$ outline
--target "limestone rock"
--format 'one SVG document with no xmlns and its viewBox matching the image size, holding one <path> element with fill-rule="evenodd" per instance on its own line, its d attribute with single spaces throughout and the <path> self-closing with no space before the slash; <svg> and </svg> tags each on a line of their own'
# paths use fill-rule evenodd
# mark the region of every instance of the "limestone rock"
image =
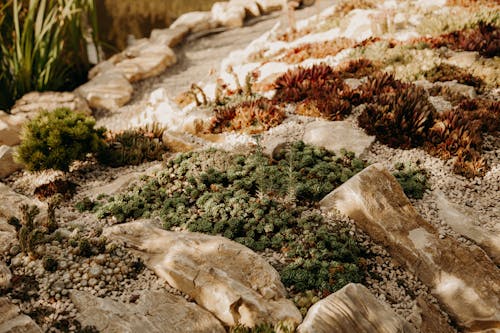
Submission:
<svg viewBox="0 0 500 333">
<path fill-rule="evenodd" d="M 24 112 L 13 115 L 0 111 L 0 145 L 14 146 L 19 144 L 21 140 L 20 136 L 22 127 L 26 122 L 34 118 L 38 115 L 38 111 L 28 112 Z"/>
<path fill-rule="evenodd" d="M 150 35 L 150 39 L 152 42 L 165 45 L 171 48 L 173 48 L 181 43 L 188 34 L 189 32 L 189 28 L 185 26 L 179 26 L 175 28 L 161 29 L 153 29 Z"/>
<path fill-rule="evenodd" d="M 245 7 L 237 4 L 233 4 L 226 2 L 217 2 L 213 4 L 211 11 L 212 15 L 212 19 L 220 25 L 226 27 L 231 28 L 235 28 L 242 27 L 244 23 L 245 15 Z"/>
<path fill-rule="evenodd" d="M 436 305 L 430 304 L 426 301 L 422 295 L 417 297 L 417 301 L 416 308 L 418 312 L 417 316 L 419 317 L 419 332 L 424 333 L 453 333 L 457 331 L 451 327 L 445 319 L 444 319 Z"/>
<path fill-rule="evenodd" d="M 286 0 L 256 0 L 255 2 L 257 3 L 260 9 L 261 13 L 266 14 L 268 14 L 274 11 L 277 11 L 282 9 L 285 4 L 286 6 Z"/>
<path fill-rule="evenodd" d="M 5 263 L 0 261 L 0 290 L 8 288 L 10 286 L 12 275 L 10 270 Z"/>
<path fill-rule="evenodd" d="M 247 18 L 248 17 L 258 17 L 261 15 L 260 10 L 258 5 L 255 1 L 249 0 L 230 0 L 229 2 L 232 7 L 232 5 L 236 5 L 243 6 L 245 9 Z"/>
<path fill-rule="evenodd" d="M 449 202 L 442 192 L 436 192 L 436 201 L 440 218 L 448 224 L 454 231 L 463 236 L 470 239 L 480 246 L 498 266 L 500 264 L 500 229 L 497 228 L 497 232 L 491 232 L 475 225 L 472 218 L 471 213 L 467 212 L 466 208 L 456 204 Z"/>
<path fill-rule="evenodd" d="M 13 158 L 14 150 L 12 147 L 1 145 L 0 148 L 0 179 L 4 178 L 21 169 L 22 169 L 22 165 L 15 162 Z"/>
<path fill-rule="evenodd" d="M 264 322 L 277 322 L 286 320 L 298 324 L 301 320 L 301 314 L 291 301 L 286 299 L 286 291 L 280 279 L 279 273 L 261 257 L 242 245 L 222 237 L 189 232 L 171 232 L 157 228 L 143 222 L 133 222 L 106 228 L 103 234 L 110 239 L 123 241 L 128 246 L 137 250 L 139 255 L 143 257 L 146 265 L 175 288 L 189 295 L 200 305 L 212 313 L 226 325 L 232 326 L 238 323 L 251 327 Z"/>
<path fill-rule="evenodd" d="M 460 51 L 462 52 L 456 52 L 449 58 L 445 61 L 449 64 L 464 68 L 468 68 L 475 64 L 476 62 L 480 57 L 478 53 L 479 52 L 464 51 Z"/>
<path fill-rule="evenodd" d="M 84 97 L 92 108 L 100 108 L 110 110 L 115 110 L 129 102 L 133 92 L 133 87 L 125 77 L 123 74 L 115 71 L 109 71 L 95 77 L 91 80 L 78 88 L 75 91 Z"/>
<path fill-rule="evenodd" d="M 160 291 L 143 291 L 135 305 L 131 303 L 127 304 L 115 301 L 108 298 L 99 298 L 87 292 L 74 290 L 71 294 L 71 299 L 81 314 L 76 318 L 85 326 L 94 326 L 101 332 L 131 333 L 138 332 L 164 333 L 185 332 L 203 333 L 210 332 L 225 332 L 221 323 L 207 311 L 193 303 L 187 302 L 184 298 Z"/>
<path fill-rule="evenodd" d="M 0 298 L 0 333 L 42 333 L 42 331 L 38 325 L 29 317 L 23 314 L 20 314 L 20 311 L 18 307 L 10 302 L 6 297 L 2 297 L 4 298 Z"/>
<path fill-rule="evenodd" d="M 167 145 L 170 151 L 175 152 L 187 152 L 196 149 L 201 147 L 195 143 L 191 142 L 183 133 L 179 133 L 167 131 L 163 133 L 162 139 L 163 143 Z"/>
<path fill-rule="evenodd" d="M 212 116 L 211 111 L 200 108 L 188 109 L 190 108 L 181 109 L 169 98 L 165 88 L 160 88 L 151 93 L 147 106 L 144 111 L 133 118 L 130 122 L 131 126 L 138 127 L 144 126 L 148 124 L 157 123 L 162 125 L 172 132 L 186 132 L 196 134 L 202 130 L 204 122 L 209 120 Z"/>
<path fill-rule="evenodd" d="M 303 141 L 306 143 L 323 147 L 329 150 L 338 153 L 343 148 L 349 151 L 353 151 L 358 156 L 362 155 L 370 146 L 374 142 L 375 138 L 374 136 L 368 136 L 361 130 L 353 128 L 350 122 L 344 121 L 331 121 L 320 120 L 309 123 L 306 127 Z"/>
<path fill-rule="evenodd" d="M 120 61 L 115 64 L 116 70 L 121 71 L 130 83 L 156 76 L 161 73 L 167 68 L 177 62 L 176 56 L 170 47 L 159 43 L 154 43 L 149 42 L 145 43 L 140 43 L 140 45 L 136 45 L 124 51 L 126 58 Z"/>
<path fill-rule="evenodd" d="M 480 248 L 469 248 L 451 238 L 440 239 L 437 230 L 423 219 L 415 210 L 405 195 L 397 180 L 380 164 L 374 164 L 362 171 L 332 192 L 321 201 L 321 206 L 326 209 L 336 209 L 348 216 L 375 241 L 383 245 L 395 259 L 405 265 L 427 285 L 449 314 L 465 329 L 478 328 L 486 329 L 499 328 L 500 322 L 500 271 Z"/>
<path fill-rule="evenodd" d="M 195 11 L 196 12 L 191 12 L 183 14 L 179 18 L 175 20 L 170 27 L 171 29 L 176 28 L 182 26 L 187 27 L 191 33 L 206 31 L 214 28 L 218 25 L 212 18 L 211 12 Z"/>
<path fill-rule="evenodd" d="M 298 329 L 298 333 L 328 333 L 332 332 L 341 333 L 359 332 L 388 333 L 416 333 L 416 329 L 386 306 L 380 303 L 370 292 L 366 287 L 360 284 L 351 283 L 340 290 L 313 305 L 309 310 L 303 322 Z"/>
<path fill-rule="evenodd" d="M 68 108 L 75 111 L 79 111 L 84 113 L 87 115 L 91 115 L 91 111 L 86 101 L 82 97 L 70 92 L 30 92 L 17 101 L 11 111 L 13 115 L 26 112 L 36 112 L 42 110 L 52 111 L 57 108 Z"/>
<path fill-rule="evenodd" d="M 442 86 L 447 88 L 451 91 L 462 95 L 470 99 L 473 99 L 477 97 L 477 94 L 474 87 L 463 84 L 458 83 L 455 81 L 449 81 L 445 82 L 439 82 L 435 83 L 435 85 Z"/>
</svg>

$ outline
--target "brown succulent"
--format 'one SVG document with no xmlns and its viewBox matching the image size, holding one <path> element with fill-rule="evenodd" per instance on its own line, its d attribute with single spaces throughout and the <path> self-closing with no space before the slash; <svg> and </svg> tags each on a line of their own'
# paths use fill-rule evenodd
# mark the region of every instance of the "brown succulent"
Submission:
<svg viewBox="0 0 500 333">
<path fill-rule="evenodd" d="M 468 98 L 463 94 L 454 90 L 447 86 L 438 84 L 434 84 L 431 88 L 428 89 L 429 96 L 440 96 L 451 103 L 453 106 L 457 106 L 459 104 L 464 100 Z"/>
<path fill-rule="evenodd" d="M 461 175 L 467 178 L 481 177 L 484 176 L 488 169 L 487 161 L 476 151 L 472 150 L 467 151 L 461 151 L 458 155 L 455 161 L 453 168 L 454 173 Z"/>
<path fill-rule="evenodd" d="M 68 180 L 58 179 L 50 182 L 39 186 L 34 190 L 34 195 L 40 199 L 44 200 L 57 194 L 61 194 L 64 198 L 68 199 L 72 197 L 75 193 L 78 185 Z"/>
<path fill-rule="evenodd" d="M 464 111 L 465 118 L 470 122 L 476 124 L 480 131 L 494 134 L 500 131 L 500 101 L 496 101 L 479 98 L 474 99 L 465 99 L 460 102 L 457 109 Z"/>
<path fill-rule="evenodd" d="M 424 89 L 413 85 L 407 87 L 391 90 L 374 97 L 372 103 L 368 104 L 358 118 L 359 125 L 370 135 L 375 135 L 379 141 L 393 147 L 398 147 L 403 149 L 420 146 L 424 143 L 428 129 L 432 126 L 434 116 L 436 111 L 430 102 Z M 384 86 L 378 89 L 385 91 Z"/>
<path fill-rule="evenodd" d="M 395 79 L 394 75 L 389 73 L 383 72 L 376 72 L 374 76 L 369 77 L 367 81 L 356 89 L 360 97 L 360 102 L 368 103 L 373 102 L 377 102 L 378 96 L 383 96 L 391 94 L 395 94 L 399 91 L 410 87 L 410 84 L 404 83 L 401 81 Z"/>
<path fill-rule="evenodd" d="M 256 99 L 248 100 L 235 104 L 215 107 L 214 111 L 214 115 L 207 130 L 212 133 L 221 133 L 227 131 L 240 131 L 248 133 L 257 133 L 278 125 L 284 120 L 285 114 L 283 110 L 275 105 L 268 99 L 262 97 Z"/>
</svg>

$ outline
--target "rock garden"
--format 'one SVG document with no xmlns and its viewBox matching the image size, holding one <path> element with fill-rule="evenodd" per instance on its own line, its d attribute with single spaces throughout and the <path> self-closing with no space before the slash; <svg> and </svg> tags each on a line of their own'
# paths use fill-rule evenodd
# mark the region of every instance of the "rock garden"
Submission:
<svg viewBox="0 0 500 333">
<path fill-rule="evenodd" d="M 166 29 L 152 31 L 150 37 L 135 40 L 123 51 L 91 68 L 86 81 L 70 92 L 31 92 L 19 97 L 0 117 L 0 332 L 497 332 L 500 328 L 500 7 L 496 1 L 409 1 L 405 0 L 309 1 L 233 1 L 216 3 L 209 12 L 186 13 Z"/>
</svg>

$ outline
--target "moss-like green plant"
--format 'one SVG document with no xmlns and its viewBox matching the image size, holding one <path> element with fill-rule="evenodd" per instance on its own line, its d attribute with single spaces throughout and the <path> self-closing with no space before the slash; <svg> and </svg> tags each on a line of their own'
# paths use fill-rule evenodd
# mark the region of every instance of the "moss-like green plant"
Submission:
<svg viewBox="0 0 500 333">
<path fill-rule="evenodd" d="M 28 170 L 37 171 L 51 168 L 66 171 L 68 170 L 71 163 L 76 160 L 80 160 L 85 158 L 87 154 L 98 152 L 103 143 L 103 139 L 104 129 L 94 129 L 95 121 L 92 117 L 88 117 L 78 112 L 74 112 L 66 108 L 60 108 L 51 112 L 43 111 L 35 118 L 25 125 L 22 134 L 22 142 L 17 151 L 19 161 L 24 164 Z"/>
<path fill-rule="evenodd" d="M 212 150 L 202 152 L 182 154 L 169 161 L 166 170 L 154 177 L 150 177 L 129 192 L 115 197 L 108 202 L 101 202 L 97 211 L 100 218 L 111 216 L 120 222 L 130 219 L 158 216 L 163 220 L 165 228 L 179 227 L 193 231 L 211 234 L 218 234 L 240 243 L 256 251 L 262 251 L 268 248 L 283 253 L 288 259 L 287 265 L 278 268 L 283 274 L 283 283 L 297 291 L 312 289 L 333 292 L 350 281 L 360 281 L 362 275 L 357 264 L 361 251 L 346 229 L 337 228 L 325 223 L 320 215 L 309 212 L 314 204 L 339 185 L 364 168 L 365 164 L 351 153 L 344 152 L 338 156 L 324 149 L 306 145 L 301 141 L 283 147 L 270 158 L 258 151 L 245 155 L 236 155 L 225 152 Z"/>
<path fill-rule="evenodd" d="M 393 174 L 400 184 L 403 189 L 405 194 L 410 198 L 418 199 L 422 199 L 425 190 L 429 188 L 427 181 L 427 176 L 426 171 L 422 169 L 415 166 L 410 163 L 405 164 L 403 163 L 397 163 L 395 167 L 397 171 Z"/>
</svg>

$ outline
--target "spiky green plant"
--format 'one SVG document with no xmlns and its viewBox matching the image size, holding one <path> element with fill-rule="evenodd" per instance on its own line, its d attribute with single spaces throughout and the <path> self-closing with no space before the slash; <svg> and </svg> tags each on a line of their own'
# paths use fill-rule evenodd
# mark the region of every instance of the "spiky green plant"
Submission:
<svg viewBox="0 0 500 333">
<path fill-rule="evenodd" d="M 7 110 L 17 98 L 28 92 L 35 90 L 40 91 L 51 90 L 70 89 L 85 80 L 90 66 L 87 54 L 86 36 L 88 27 L 92 27 L 92 39 L 95 44 L 99 46 L 94 0 L 10 0 L 0 7 L 0 85 L 0 107 Z"/>
<path fill-rule="evenodd" d="M 17 151 L 17 158 L 29 170 L 37 171 L 51 168 L 66 171 L 68 170 L 71 163 L 76 160 L 84 159 L 88 153 L 96 153 L 101 149 L 103 142 L 104 128 L 94 129 L 95 121 L 92 117 L 88 117 L 81 113 L 72 111 L 66 108 L 60 108 L 51 112 L 43 111 L 35 118 L 26 124 L 22 133 L 22 141 Z"/>
</svg>

